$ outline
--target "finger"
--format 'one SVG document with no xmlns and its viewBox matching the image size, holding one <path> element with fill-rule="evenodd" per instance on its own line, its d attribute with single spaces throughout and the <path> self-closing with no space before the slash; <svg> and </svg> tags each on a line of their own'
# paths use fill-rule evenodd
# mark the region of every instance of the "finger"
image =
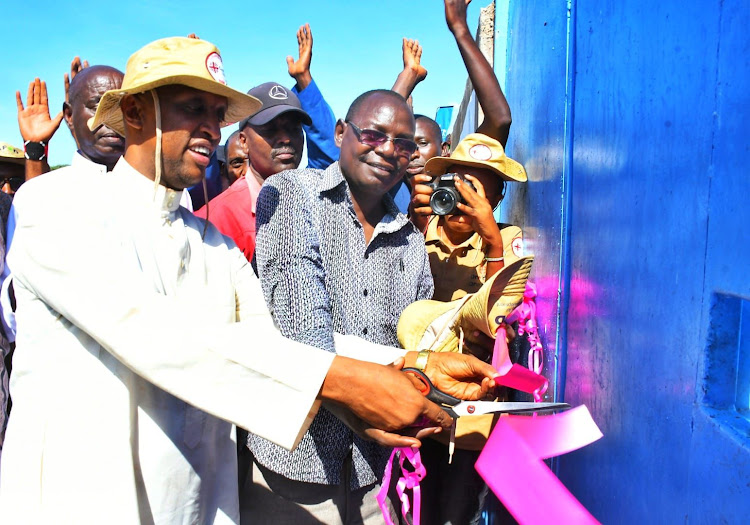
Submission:
<svg viewBox="0 0 750 525">
<path fill-rule="evenodd" d="M 312 46 L 313 40 L 313 38 L 311 30 L 309 23 L 306 23 L 305 26 L 305 32 L 307 37 L 309 41 L 310 46 Z"/>
<path fill-rule="evenodd" d="M 420 63 L 421 61 L 422 51 L 422 47 L 417 43 L 416 59 L 417 63 Z"/>
<path fill-rule="evenodd" d="M 444 429 L 449 430 L 454 420 L 443 410 L 439 406 L 425 398 L 423 401 L 424 405 L 423 415 L 436 424 Z"/>
<path fill-rule="evenodd" d="M 469 217 L 476 217 L 476 211 L 474 208 L 469 205 L 462 203 L 456 203 L 456 208 L 460 210 L 463 214 Z"/>
<path fill-rule="evenodd" d="M 425 215 L 423 216 L 431 215 L 433 214 L 432 209 L 432 208 L 428 206 L 429 207 L 416 207 L 413 209 L 413 213 L 419 215 Z"/>
<path fill-rule="evenodd" d="M 304 26 L 301 26 L 298 30 L 296 36 L 297 36 L 298 46 L 301 48 L 303 46 L 304 38 Z"/>
<path fill-rule="evenodd" d="M 56 129 L 59 127 L 64 116 L 64 113 L 65 112 L 61 111 L 54 117 L 53 121 Z"/>
<path fill-rule="evenodd" d="M 27 107 L 32 105 L 34 101 L 34 81 L 30 82 L 29 87 L 27 93 Z"/>
<path fill-rule="evenodd" d="M 41 93 L 41 83 L 39 78 L 35 78 L 34 85 L 34 96 L 33 100 L 35 104 L 39 104 L 40 103 Z"/>
<path fill-rule="evenodd" d="M 20 91 L 16 91 L 16 98 L 17 106 L 19 113 L 23 111 L 24 109 L 23 103 L 21 97 Z"/>
<path fill-rule="evenodd" d="M 40 101 L 42 105 L 48 106 L 48 95 L 47 90 L 46 81 L 42 81 L 41 84 L 41 90 Z"/>
<path fill-rule="evenodd" d="M 292 56 L 287 56 L 286 59 L 287 65 L 290 72 L 294 64 L 294 60 Z"/>
<path fill-rule="evenodd" d="M 81 67 L 81 61 L 79 56 L 75 56 L 71 63 L 70 71 L 71 73 L 71 80 L 80 69 Z"/>
<path fill-rule="evenodd" d="M 419 175 L 415 175 L 412 179 L 417 184 L 433 181 L 431 180 L 434 178 L 429 175 L 423 174 L 417 174 Z"/>
<path fill-rule="evenodd" d="M 417 438 L 384 431 L 379 429 L 370 428 L 364 431 L 366 437 L 382 446 L 394 448 L 399 447 L 417 447 L 421 446 L 421 442 Z"/>
<path fill-rule="evenodd" d="M 473 176 L 465 173 L 464 177 L 470 182 L 474 185 L 477 194 L 482 198 L 486 198 L 486 194 L 483 185 L 480 180 Z"/>
<path fill-rule="evenodd" d="M 80 69 L 88 68 L 89 67 L 89 63 L 86 59 L 83 63 L 83 64 Z M 200 39 L 199 37 L 195 36 L 193 37 L 196 39 Z"/>
<path fill-rule="evenodd" d="M 390 365 L 393 369 L 399 370 L 403 369 L 403 368 L 405 364 L 405 359 L 404 357 L 400 357 Z"/>
<path fill-rule="evenodd" d="M 64 84 L 65 98 L 65 102 L 69 102 L 69 99 L 68 94 L 69 96 L 70 81 L 69 76 L 66 72 L 66 74 L 64 74 Z"/>
</svg>

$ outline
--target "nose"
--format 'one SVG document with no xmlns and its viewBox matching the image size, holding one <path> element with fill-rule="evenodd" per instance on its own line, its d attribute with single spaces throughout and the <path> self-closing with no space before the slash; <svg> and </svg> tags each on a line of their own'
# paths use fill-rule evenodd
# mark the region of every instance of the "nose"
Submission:
<svg viewBox="0 0 750 525">
<path fill-rule="evenodd" d="M 385 157 L 391 157 L 395 156 L 395 144 L 392 138 L 388 137 L 382 144 L 375 148 L 375 151 L 379 153 Z"/>
<path fill-rule="evenodd" d="M 203 120 L 203 126 L 202 128 L 208 139 L 211 140 L 215 147 L 217 146 L 221 138 L 221 129 L 219 119 L 209 119 Z"/>
</svg>

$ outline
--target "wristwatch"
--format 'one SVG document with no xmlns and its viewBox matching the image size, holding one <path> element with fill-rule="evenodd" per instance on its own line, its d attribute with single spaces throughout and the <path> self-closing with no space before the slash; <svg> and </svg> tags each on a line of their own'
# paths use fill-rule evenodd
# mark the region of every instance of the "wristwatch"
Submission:
<svg viewBox="0 0 750 525">
<path fill-rule="evenodd" d="M 25 158 L 29 160 L 36 161 L 41 161 L 47 158 L 47 145 L 44 141 L 34 142 L 28 140 L 24 142 L 24 148 Z"/>
</svg>

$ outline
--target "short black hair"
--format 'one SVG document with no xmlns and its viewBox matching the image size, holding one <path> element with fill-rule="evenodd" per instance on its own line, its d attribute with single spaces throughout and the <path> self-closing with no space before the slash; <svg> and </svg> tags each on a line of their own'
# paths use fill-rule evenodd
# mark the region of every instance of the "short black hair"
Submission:
<svg viewBox="0 0 750 525">
<path fill-rule="evenodd" d="M 439 142 L 442 142 L 442 130 L 437 122 L 433 119 L 427 116 L 420 114 L 415 114 L 415 122 L 421 120 L 424 122 L 427 122 L 428 126 L 433 129 L 432 130 L 435 134 Z"/>
<path fill-rule="evenodd" d="M 241 130 L 237 129 L 232 133 L 228 136 L 223 146 L 222 146 L 224 151 L 224 155 L 226 163 L 229 161 L 227 153 L 229 143 L 235 138 L 235 136 L 239 135 Z"/>
<path fill-rule="evenodd" d="M 366 92 L 358 96 L 352 103 L 346 115 L 346 121 L 351 121 L 357 116 L 361 108 L 367 100 L 373 96 L 379 95 L 383 95 L 403 104 L 408 108 L 408 105 L 405 98 L 399 94 L 393 91 L 385 89 L 374 89 Z"/>
</svg>

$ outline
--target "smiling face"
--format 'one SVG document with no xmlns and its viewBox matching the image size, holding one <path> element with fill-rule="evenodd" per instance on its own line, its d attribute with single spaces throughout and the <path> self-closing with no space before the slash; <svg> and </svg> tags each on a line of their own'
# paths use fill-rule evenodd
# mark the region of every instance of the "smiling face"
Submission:
<svg viewBox="0 0 750 525">
<path fill-rule="evenodd" d="M 233 183 L 239 178 L 245 175 L 248 168 L 248 158 L 240 142 L 239 137 L 240 133 L 237 131 L 227 139 L 226 148 L 226 161 L 225 168 L 227 181 L 230 186 Z"/>
<path fill-rule="evenodd" d="M 352 126 L 340 121 L 336 127 L 336 141 L 340 148 L 340 167 L 353 195 L 359 198 L 370 197 L 378 200 L 402 178 L 409 163 L 411 155 L 405 154 L 397 154 L 392 140 L 386 141 L 378 147 L 372 147 L 360 142 L 357 134 Z M 360 104 L 356 111 L 350 113 L 347 118 L 361 129 L 374 129 L 382 132 L 392 139 L 399 138 L 413 140 L 415 127 L 413 115 L 406 103 L 396 95 L 379 92 L 374 92 Z"/>
<path fill-rule="evenodd" d="M 105 165 L 111 169 L 123 153 L 124 149 L 124 139 L 107 126 L 102 126 L 92 132 L 88 127 L 88 120 L 94 116 L 102 95 L 109 90 L 120 89 L 124 75 L 119 70 L 106 66 L 93 66 L 84 69 L 76 75 L 71 83 L 69 94 L 69 103 L 64 106 L 66 120 L 76 143 L 83 156 L 94 162 Z"/>
<path fill-rule="evenodd" d="M 300 165 L 303 148 L 304 138 L 302 126 L 302 120 L 299 114 L 295 112 L 288 112 L 280 115 L 263 125 L 246 125 L 240 133 L 240 143 L 247 153 L 250 165 L 249 169 L 261 181 L 272 175 L 288 169 L 295 169 Z"/>
<path fill-rule="evenodd" d="M 179 190 L 198 184 L 203 180 L 210 158 L 220 141 L 220 126 L 227 109 L 227 98 L 181 85 L 169 85 L 157 89 L 161 113 L 162 145 L 162 159 L 163 165 L 161 184 L 172 189 Z M 156 124 L 154 104 L 151 92 L 124 97 L 121 105 L 126 124 L 126 159 L 139 171 L 151 179 L 155 177 L 154 157 L 156 148 Z"/>
<path fill-rule="evenodd" d="M 415 141 L 418 145 L 418 149 L 416 153 L 412 158 L 407 169 L 407 174 L 410 178 L 415 175 L 423 173 L 426 162 L 430 159 L 440 155 L 441 151 L 441 141 L 442 137 L 439 125 L 431 119 L 421 115 L 416 117 L 416 122 Z"/>
</svg>

